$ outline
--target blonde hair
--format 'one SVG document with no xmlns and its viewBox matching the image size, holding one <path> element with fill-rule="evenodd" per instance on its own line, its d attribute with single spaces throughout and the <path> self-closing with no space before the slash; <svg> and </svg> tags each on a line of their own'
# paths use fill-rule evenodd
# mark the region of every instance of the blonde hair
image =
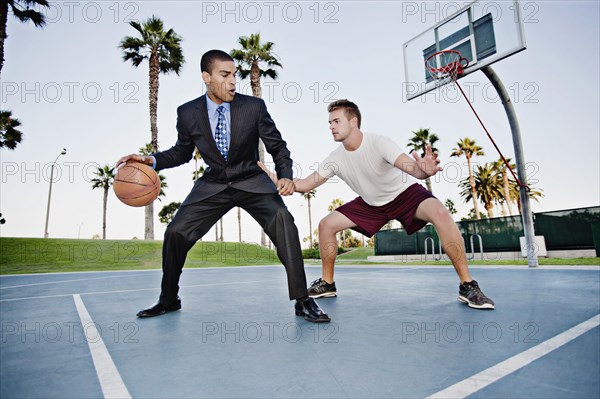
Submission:
<svg viewBox="0 0 600 399">
<path fill-rule="evenodd" d="M 355 117 L 357 118 L 358 129 L 361 125 L 361 114 L 358 106 L 354 103 L 346 99 L 342 99 L 333 102 L 328 105 L 328 112 L 332 112 L 338 109 L 343 109 L 344 113 L 348 120 L 350 120 Z"/>
</svg>

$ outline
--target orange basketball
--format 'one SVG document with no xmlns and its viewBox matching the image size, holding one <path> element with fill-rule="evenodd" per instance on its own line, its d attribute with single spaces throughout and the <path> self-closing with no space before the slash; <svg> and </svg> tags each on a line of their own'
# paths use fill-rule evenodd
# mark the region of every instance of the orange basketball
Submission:
<svg viewBox="0 0 600 399">
<path fill-rule="evenodd" d="M 159 195 L 161 188 L 160 178 L 154 169 L 148 165 L 137 162 L 130 161 L 118 168 L 114 178 L 113 190 L 120 201 L 130 206 L 137 207 L 145 206 L 153 202 Z"/>
</svg>

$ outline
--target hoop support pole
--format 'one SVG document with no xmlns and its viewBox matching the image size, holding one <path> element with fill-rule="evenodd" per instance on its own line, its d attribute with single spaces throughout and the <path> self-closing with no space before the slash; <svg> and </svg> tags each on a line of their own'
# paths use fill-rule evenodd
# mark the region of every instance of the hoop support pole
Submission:
<svg viewBox="0 0 600 399">
<path fill-rule="evenodd" d="M 509 95 L 500 79 L 493 69 L 489 65 L 480 69 L 490 81 L 496 90 L 501 100 L 507 116 L 512 133 L 515 156 L 515 161 L 517 168 L 517 172 L 520 177 L 521 183 L 519 187 L 520 200 L 522 209 L 522 217 L 526 246 L 528 265 L 531 268 L 539 266 L 537 252 L 534 240 L 535 233 L 533 222 L 533 216 L 530 205 L 530 198 L 528 194 L 525 162 L 519 124 L 513 105 Z"/>
</svg>

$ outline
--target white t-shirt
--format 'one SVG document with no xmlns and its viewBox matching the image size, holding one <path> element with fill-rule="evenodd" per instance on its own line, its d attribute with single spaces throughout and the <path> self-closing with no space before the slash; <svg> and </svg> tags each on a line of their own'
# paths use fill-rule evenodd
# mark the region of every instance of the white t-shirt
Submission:
<svg viewBox="0 0 600 399">
<path fill-rule="evenodd" d="M 358 149 L 351 151 L 347 151 L 342 144 L 327 157 L 319 166 L 318 172 L 323 178 L 328 179 L 336 175 L 344 181 L 368 204 L 372 206 L 382 206 L 390 202 L 411 185 L 417 182 L 415 178 L 394 166 L 394 162 L 404 151 L 390 138 L 380 135 L 363 133 L 363 139 Z"/>
</svg>

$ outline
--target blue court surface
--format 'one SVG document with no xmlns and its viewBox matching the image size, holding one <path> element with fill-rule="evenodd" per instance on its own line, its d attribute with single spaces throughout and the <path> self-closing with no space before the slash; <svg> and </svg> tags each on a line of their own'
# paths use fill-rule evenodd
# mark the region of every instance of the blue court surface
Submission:
<svg viewBox="0 0 600 399">
<path fill-rule="evenodd" d="M 294 315 L 293 302 L 288 301 L 285 272 L 282 266 L 184 269 L 181 281 L 182 310 L 155 318 L 136 319 L 135 312 L 156 302 L 159 292 L 161 271 L 100 272 L 7 276 L 0 277 L 0 316 L 1 328 L 0 397 L 5 398 L 385 398 L 465 397 L 482 398 L 600 398 L 600 267 L 471 267 L 471 272 L 485 293 L 497 303 L 494 311 L 474 310 L 457 301 L 458 280 L 452 267 L 362 266 L 340 266 L 335 270 L 339 297 L 317 300 L 333 319 L 330 324 L 314 325 Z M 320 266 L 306 266 L 308 281 L 320 277 Z"/>
</svg>

